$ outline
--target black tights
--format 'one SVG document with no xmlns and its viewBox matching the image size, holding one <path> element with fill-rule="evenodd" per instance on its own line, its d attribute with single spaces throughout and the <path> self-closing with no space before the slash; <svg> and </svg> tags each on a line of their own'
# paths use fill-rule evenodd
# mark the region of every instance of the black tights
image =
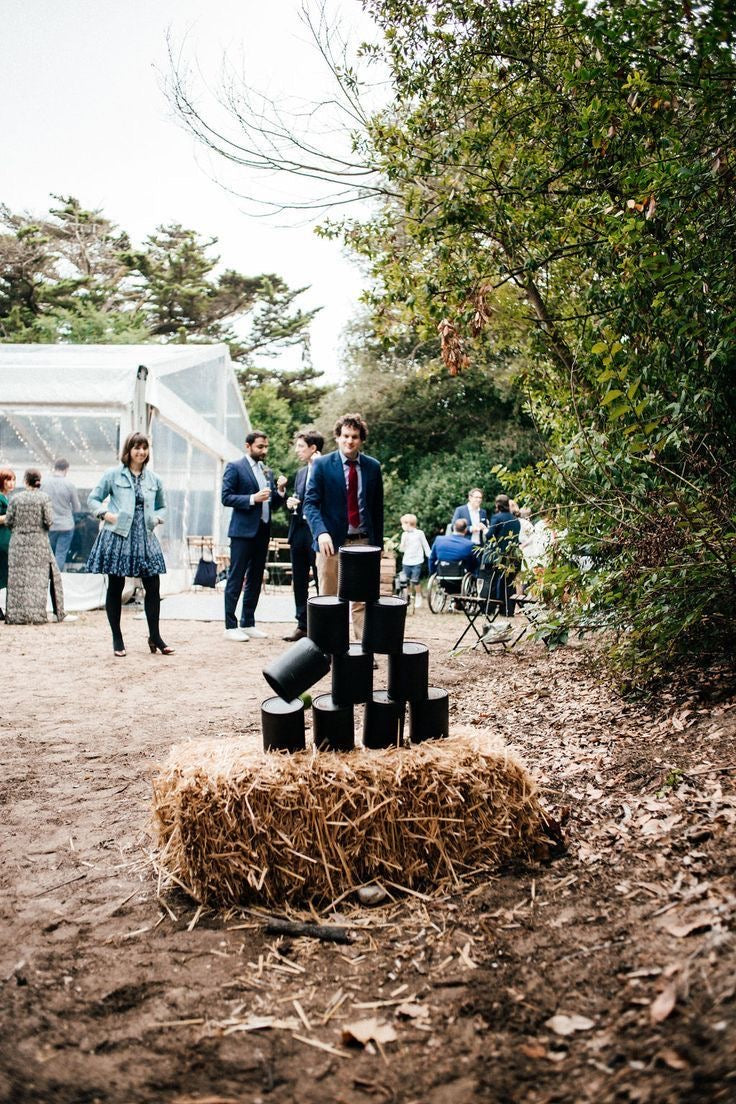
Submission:
<svg viewBox="0 0 736 1104">
<path fill-rule="evenodd" d="M 106 601 L 106 612 L 112 632 L 114 650 L 124 650 L 124 645 L 121 630 L 121 615 L 122 595 L 125 583 L 125 576 L 108 575 L 108 581 Z M 160 605 L 160 577 L 155 575 L 141 577 L 145 593 L 144 606 L 151 641 L 157 645 L 163 645 L 159 627 Z"/>
</svg>

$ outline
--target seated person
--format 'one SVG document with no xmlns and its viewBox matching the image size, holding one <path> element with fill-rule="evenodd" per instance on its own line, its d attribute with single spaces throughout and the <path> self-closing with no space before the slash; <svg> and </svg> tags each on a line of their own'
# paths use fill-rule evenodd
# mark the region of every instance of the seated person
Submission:
<svg viewBox="0 0 736 1104">
<path fill-rule="evenodd" d="M 429 575 L 434 574 L 437 570 L 437 565 L 440 560 L 463 564 L 467 571 L 475 572 L 477 568 L 477 559 L 473 552 L 473 545 L 468 539 L 468 523 L 463 517 L 454 522 L 454 532 L 449 536 L 439 536 L 435 538 L 429 555 Z"/>
</svg>

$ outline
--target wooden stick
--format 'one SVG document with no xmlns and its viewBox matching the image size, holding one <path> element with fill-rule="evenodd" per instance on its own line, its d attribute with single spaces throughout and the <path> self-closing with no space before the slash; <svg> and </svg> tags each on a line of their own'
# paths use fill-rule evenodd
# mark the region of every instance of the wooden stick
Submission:
<svg viewBox="0 0 736 1104">
<path fill-rule="evenodd" d="M 313 923 L 303 923 L 272 917 L 267 920 L 265 927 L 266 933 L 292 936 L 296 937 L 301 936 L 318 939 L 322 941 L 346 944 L 350 944 L 352 940 L 348 928 L 336 925 L 325 925 Z"/>
</svg>

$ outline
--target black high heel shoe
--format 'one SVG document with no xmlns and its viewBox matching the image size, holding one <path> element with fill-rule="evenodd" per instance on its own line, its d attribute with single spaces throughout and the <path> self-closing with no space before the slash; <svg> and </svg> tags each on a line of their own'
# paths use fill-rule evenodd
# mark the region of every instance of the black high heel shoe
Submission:
<svg viewBox="0 0 736 1104">
<path fill-rule="evenodd" d="M 174 654 L 175 650 L 164 643 L 156 643 L 150 638 L 148 638 L 148 643 L 151 653 L 154 654 L 159 651 L 164 655 L 170 655 Z"/>
</svg>

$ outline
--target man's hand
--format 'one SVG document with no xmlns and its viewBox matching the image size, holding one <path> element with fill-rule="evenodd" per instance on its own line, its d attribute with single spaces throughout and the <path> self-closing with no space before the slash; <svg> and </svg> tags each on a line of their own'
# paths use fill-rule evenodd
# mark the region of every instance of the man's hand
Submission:
<svg viewBox="0 0 736 1104">
<path fill-rule="evenodd" d="M 334 546 L 329 533 L 323 533 L 319 535 L 318 540 L 319 551 L 324 555 L 329 557 L 335 554 Z"/>
<path fill-rule="evenodd" d="M 287 484 L 288 480 L 286 476 L 280 475 L 277 480 L 276 485 L 278 492 L 283 492 L 283 491 Z"/>
<path fill-rule="evenodd" d="M 271 495 L 271 490 L 267 487 L 258 490 L 253 496 L 254 502 L 262 503 L 269 500 Z"/>
</svg>

